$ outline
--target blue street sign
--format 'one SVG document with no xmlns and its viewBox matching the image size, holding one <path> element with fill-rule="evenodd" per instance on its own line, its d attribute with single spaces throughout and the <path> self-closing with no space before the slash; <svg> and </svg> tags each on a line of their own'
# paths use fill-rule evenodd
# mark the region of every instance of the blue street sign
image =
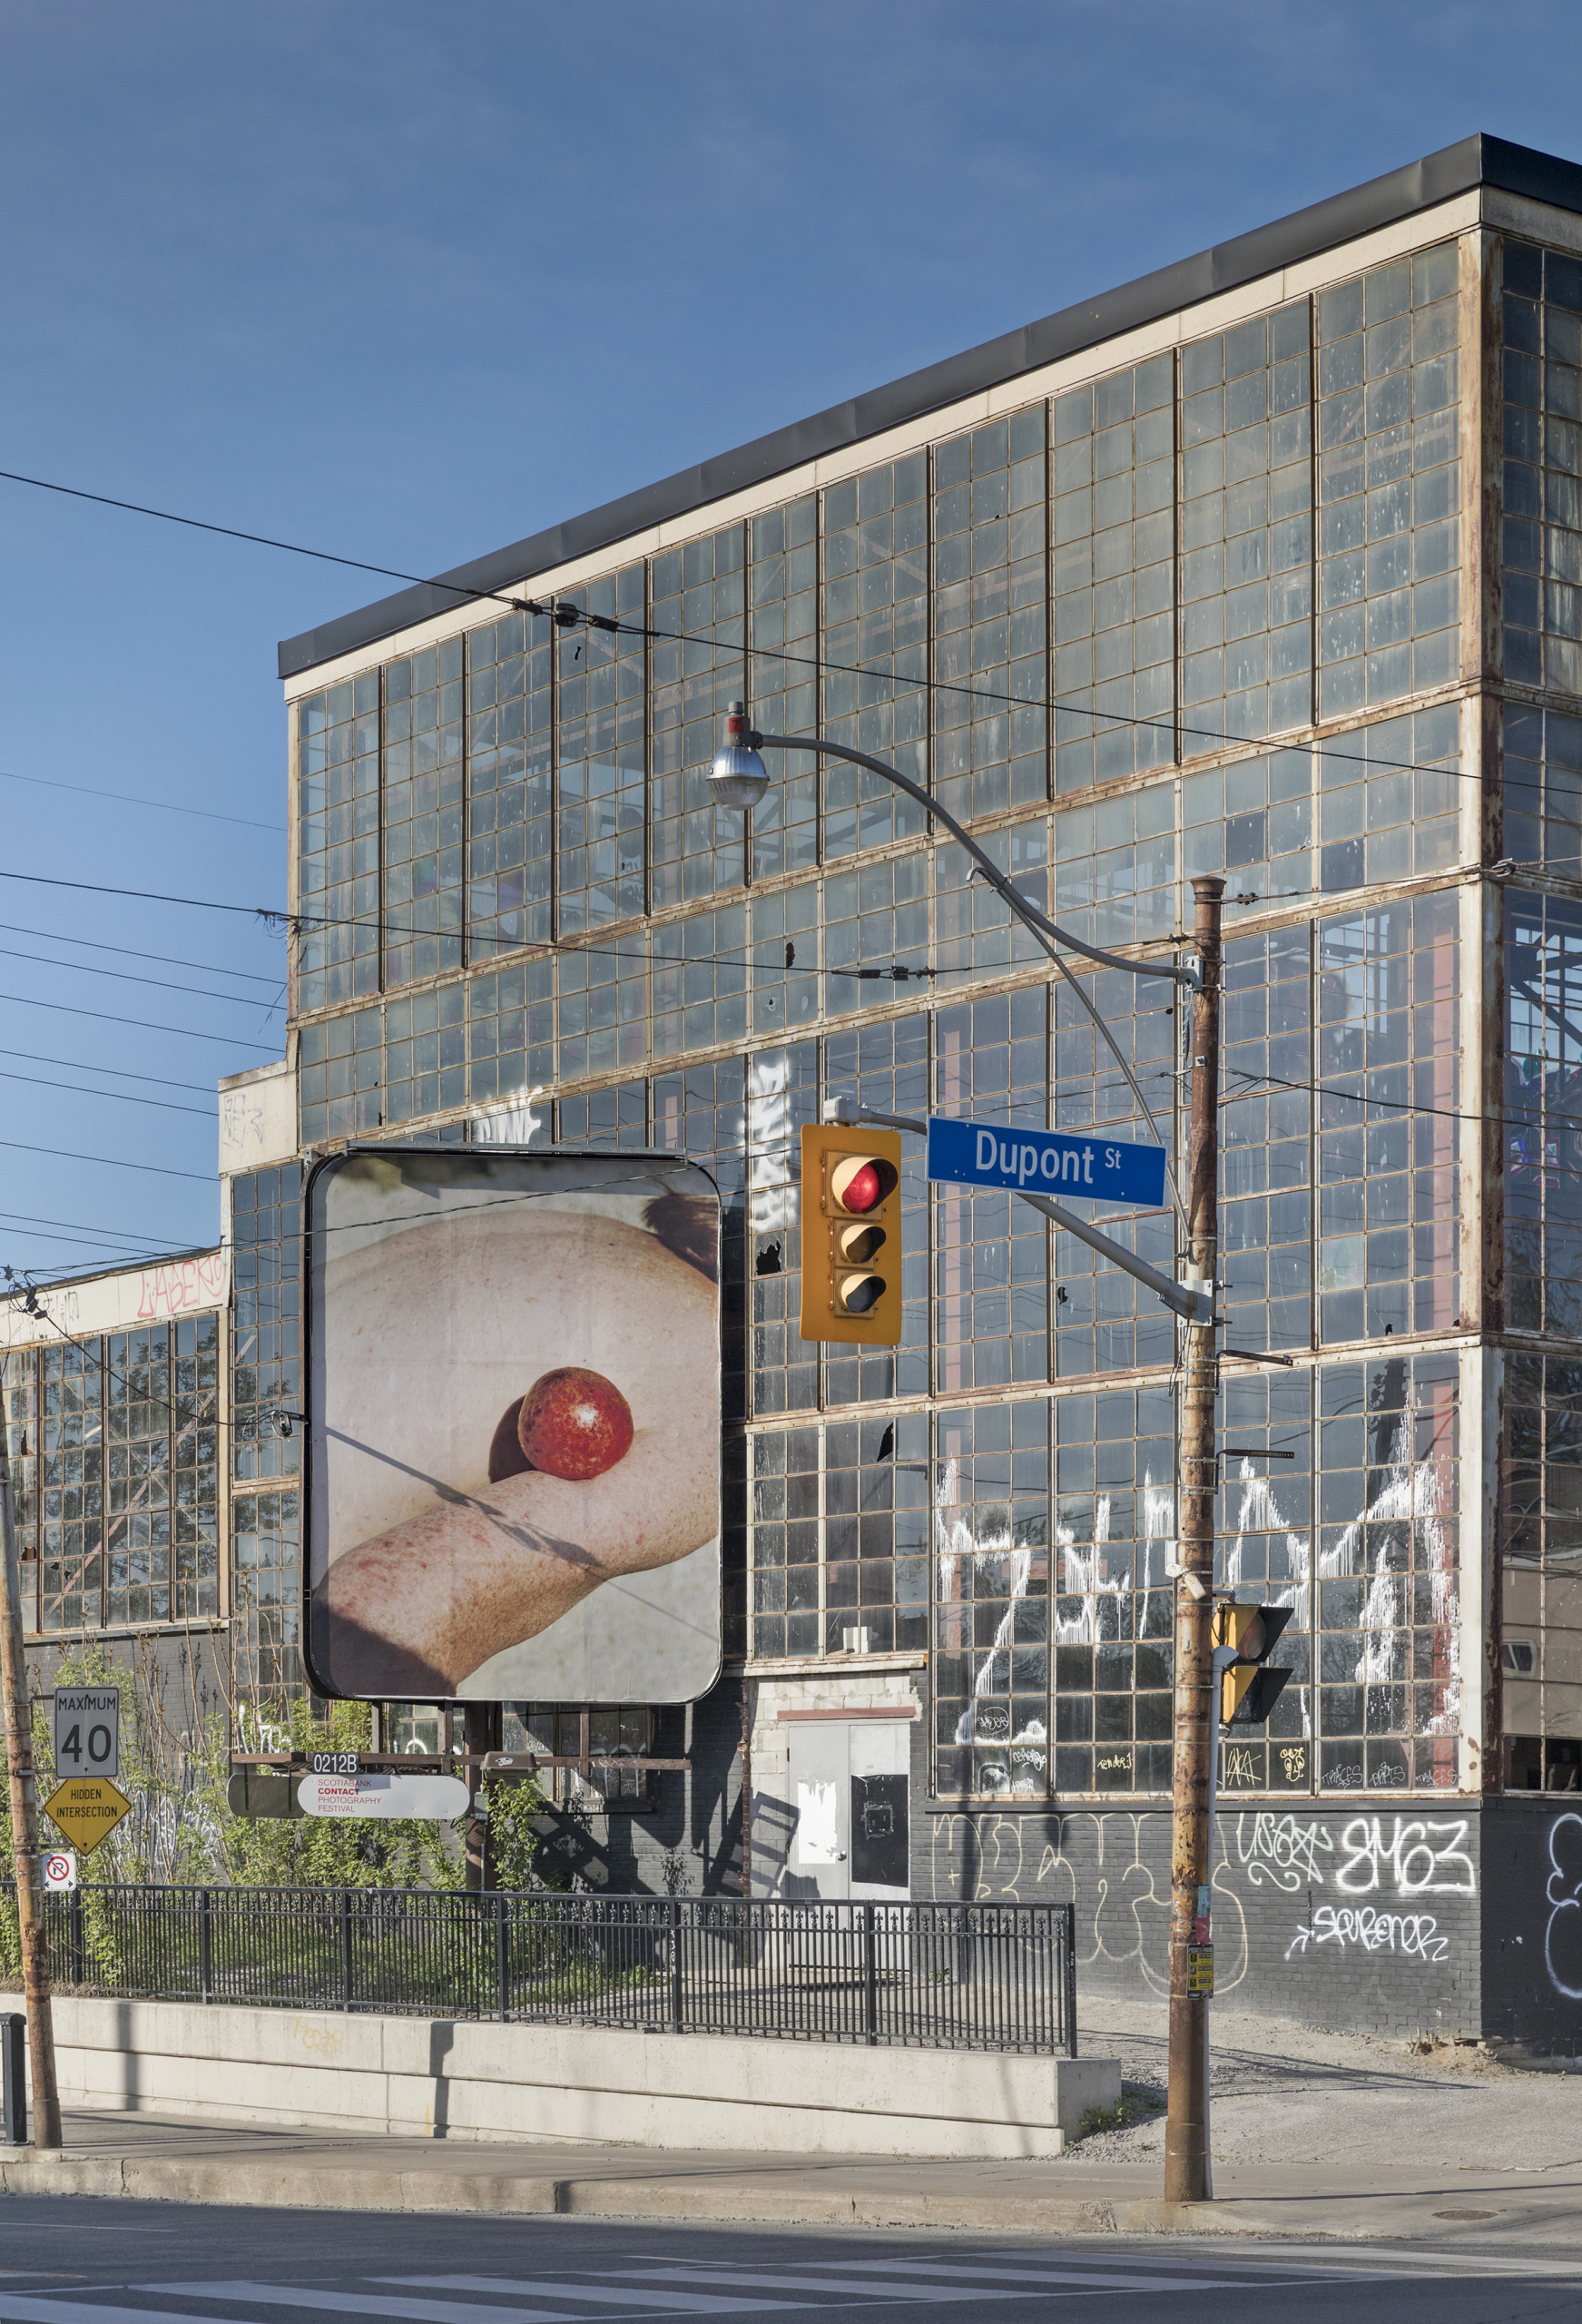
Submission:
<svg viewBox="0 0 1582 2324">
<path fill-rule="evenodd" d="M 1124 1142 L 1098 1132 L 1071 1135 L 929 1116 L 928 1124 L 927 1176 L 930 1181 L 1040 1192 L 1065 1200 L 1078 1198 L 1151 1209 L 1164 1206 L 1164 1149 L 1157 1144 Z"/>
</svg>

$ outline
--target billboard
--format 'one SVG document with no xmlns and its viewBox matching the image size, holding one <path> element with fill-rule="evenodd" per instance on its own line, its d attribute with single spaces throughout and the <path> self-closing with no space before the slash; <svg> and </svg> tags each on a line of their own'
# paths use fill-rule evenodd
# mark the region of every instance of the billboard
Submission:
<svg viewBox="0 0 1582 2324">
<path fill-rule="evenodd" d="M 305 1654 L 314 1686 L 328 1696 L 364 1699 L 679 1703 L 708 1691 L 720 1669 L 720 1512 L 719 1196 L 705 1172 L 674 1155 L 523 1153 L 380 1146 L 331 1157 L 313 1168 L 307 1193 L 308 1282 Z"/>
</svg>

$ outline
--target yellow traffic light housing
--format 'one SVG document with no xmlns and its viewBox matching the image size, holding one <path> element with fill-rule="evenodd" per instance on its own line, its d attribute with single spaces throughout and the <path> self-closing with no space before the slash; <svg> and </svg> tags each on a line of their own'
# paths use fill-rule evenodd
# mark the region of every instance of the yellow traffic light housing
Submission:
<svg viewBox="0 0 1582 2324">
<path fill-rule="evenodd" d="M 1268 1718 L 1291 1675 L 1287 1670 L 1268 1669 L 1266 1659 L 1292 1618 L 1290 1608 L 1222 1602 L 1215 1607 L 1214 1634 L 1215 1645 L 1234 1645 L 1237 1659 L 1223 1671 L 1222 1682 L 1222 1727 L 1262 1725 Z"/>
<path fill-rule="evenodd" d="M 898 1133 L 863 1127 L 807 1126 L 801 1129 L 802 1206 L 801 1336 L 806 1340 L 875 1345 L 899 1345 L 901 1335 L 900 1139 Z"/>
</svg>

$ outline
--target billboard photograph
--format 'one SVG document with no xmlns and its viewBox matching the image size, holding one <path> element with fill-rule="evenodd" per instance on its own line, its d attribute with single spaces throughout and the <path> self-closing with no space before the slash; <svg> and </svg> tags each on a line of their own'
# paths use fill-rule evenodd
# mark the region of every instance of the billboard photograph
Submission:
<svg viewBox="0 0 1582 2324">
<path fill-rule="evenodd" d="M 720 1669 L 720 1509 L 719 1199 L 712 1179 L 678 1156 L 538 1154 L 379 1147 L 333 1156 L 314 1167 L 308 1188 L 306 1652 L 316 1688 L 351 1699 L 678 1703 L 707 1692 Z"/>
</svg>

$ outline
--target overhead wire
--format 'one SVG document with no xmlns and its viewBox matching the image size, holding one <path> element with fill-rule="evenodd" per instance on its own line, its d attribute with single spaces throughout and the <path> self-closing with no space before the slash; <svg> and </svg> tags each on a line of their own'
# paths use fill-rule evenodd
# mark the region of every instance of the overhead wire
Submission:
<svg viewBox="0 0 1582 2324">
<path fill-rule="evenodd" d="M 284 832 L 284 826 L 147 797 L 73 783 L 64 780 L 22 773 L 0 768 L 0 780 L 63 791 L 123 803 L 130 803 L 163 812 L 228 823 L 279 834 Z"/>
<path fill-rule="evenodd" d="M 169 1034 L 258 1049 L 271 1056 L 275 1045 L 262 1043 L 227 1033 L 203 1031 L 197 1029 L 170 1027 L 145 1020 L 130 1019 L 114 1014 L 39 1000 L 30 996 L 0 993 L 0 1001 L 44 1009 L 56 1013 L 70 1013 L 104 1022 Z"/>
<path fill-rule="evenodd" d="M 0 921 L 0 931 L 28 934 L 58 944 L 112 952 L 126 957 L 134 957 L 166 965 L 179 965 L 242 981 L 250 981 L 274 989 L 279 985 L 278 974 L 260 974 L 210 963 L 195 962 L 180 956 L 166 956 L 140 949 L 115 945 L 52 931 L 42 931 L 23 925 Z"/>
<path fill-rule="evenodd" d="M 266 1015 L 275 1013 L 280 1003 L 260 1004 L 260 996 L 233 995 L 170 980 L 150 979 L 133 972 L 119 970 L 92 963 L 49 959 L 15 948 L 0 947 L 0 957 L 25 960 L 34 965 L 91 974 L 120 981 L 130 981 L 159 990 L 166 990 L 251 1009 L 263 1005 Z"/>
<path fill-rule="evenodd" d="M 46 1078 L 20 1074 L 7 1068 L 0 1068 L 0 1080 L 22 1082 L 33 1086 L 47 1087 L 81 1096 L 130 1102 L 163 1110 L 175 1110 L 201 1118 L 212 1119 L 213 1108 L 192 1108 L 167 1101 L 156 1100 L 136 1093 L 89 1088 L 81 1084 L 60 1081 Z"/>
<path fill-rule="evenodd" d="M 163 1166 L 152 1166 L 130 1161 L 122 1157 L 84 1154 L 64 1149 L 58 1149 L 7 1139 L 0 1139 L 0 1147 L 139 1171 L 145 1174 L 172 1176 L 214 1187 L 217 1183 L 213 1175 L 186 1172 Z"/>
<path fill-rule="evenodd" d="M 67 1069 L 106 1074 L 117 1078 L 126 1078 L 146 1082 L 152 1086 L 173 1087 L 210 1096 L 213 1094 L 213 1084 L 191 1084 L 167 1077 L 158 1077 L 133 1073 L 105 1064 L 93 1064 L 80 1060 L 62 1060 L 50 1056 L 0 1048 L 0 1057 L 20 1058 L 25 1061 L 49 1063 Z"/>
</svg>

